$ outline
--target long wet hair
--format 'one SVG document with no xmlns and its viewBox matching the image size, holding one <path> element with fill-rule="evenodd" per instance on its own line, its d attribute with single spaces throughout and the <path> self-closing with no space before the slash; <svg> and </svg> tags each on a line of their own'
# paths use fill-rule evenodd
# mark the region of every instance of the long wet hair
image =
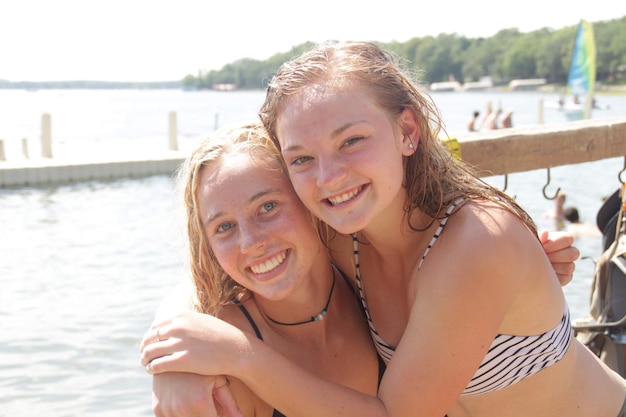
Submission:
<svg viewBox="0 0 626 417">
<path fill-rule="evenodd" d="M 204 222 L 200 215 L 198 196 L 201 175 L 204 170 L 219 167 L 223 159 L 232 155 L 244 153 L 261 160 L 267 161 L 287 175 L 280 153 L 260 123 L 252 123 L 239 126 L 224 128 L 217 131 L 199 145 L 181 166 L 178 172 L 180 184 L 184 186 L 183 195 L 186 211 L 189 258 L 189 265 L 195 290 L 194 308 L 200 312 L 215 315 L 221 307 L 230 302 L 234 297 L 239 299 L 250 295 L 249 291 L 235 282 L 220 266 L 214 253 L 206 238 Z"/>
<path fill-rule="evenodd" d="M 440 138 L 445 131 L 440 113 L 427 92 L 414 80 L 415 75 L 406 70 L 399 59 L 371 42 L 329 42 L 318 45 L 296 58 L 283 64 L 268 85 L 266 97 L 260 111 L 261 120 L 275 144 L 280 148 L 277 136 L 277 117 L 292 97 L 314 86 L 323 84 L 341 88 L 363 88 L 370 92 L 384 110 L 396 121 L 406 108 L 414 113 L 419 126 L 420 136 L 416 151 L 412 155 L 404 157 L 404 185 L 406 189 L 405 214 L 412 230 L 423 230 L 443 215 L 447 207 L 460 197 L 467 199 L 479 198 L 493 201 L 514 213 L 536 234 L 536 226 L 528 214 L 509 196 L 481 180 L 472 167 L 453 157 Z M 429 225 L 411 225 L 411 213 L 418 208 L 432 219 Z"/>
</svg>

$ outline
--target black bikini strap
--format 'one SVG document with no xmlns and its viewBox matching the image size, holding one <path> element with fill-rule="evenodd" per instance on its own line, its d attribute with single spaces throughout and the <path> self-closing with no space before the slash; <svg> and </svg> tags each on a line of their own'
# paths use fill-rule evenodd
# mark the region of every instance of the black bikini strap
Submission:
<svg viewBox="0 0 626 417">
<path fill-rule="evenodd" d="M 355 290 L 354 286 L 351 281 L 344 273 L 342 270 L 335 266 L 335 267 L 339 272 L 342 277 L 348 286 L 352 293 L 353 294 L 355 294 Z"/>
<path fill-rule="evenodd" d="M 263 340 L 263 338 L 257 326 L 248 311 L 242 303 L 238 300 L 234 298 L 230 300 L 239 307 L 242 312 L 249 322 L 255 333 L 258 339 Z"/>
</svg>

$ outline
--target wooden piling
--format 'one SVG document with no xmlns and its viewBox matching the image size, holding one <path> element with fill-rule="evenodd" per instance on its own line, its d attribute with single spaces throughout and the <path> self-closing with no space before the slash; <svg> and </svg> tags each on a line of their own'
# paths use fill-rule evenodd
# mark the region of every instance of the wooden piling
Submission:
<svg viewBox="0 0 626 417">
<path fill-rule="evenodd" d="M 52 158 L 52 148 L 51 123 L 51 119 L 50 114 L 44 113 L 42 116 L 41 128 L 41 132 L 42 158 Z"/>
<path fill-rule="evenodd" d="M 169 115 L 169 150 L 176 151 L 178 150 L 177 135 L 177 116 L 176 112 L 170 112 Z"/>
<path fill-rule="evenodd" d="M 25 159 L 29 159 L 29 155 L 28 148 L 27 140 L 28 139 L 24 138 L 22 140 L 22 153 Z"/>
</svg>

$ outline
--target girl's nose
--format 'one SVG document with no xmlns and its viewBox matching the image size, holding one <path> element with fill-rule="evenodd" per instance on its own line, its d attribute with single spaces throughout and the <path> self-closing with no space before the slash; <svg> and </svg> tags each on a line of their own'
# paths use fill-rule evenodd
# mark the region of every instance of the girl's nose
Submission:
<svg viewBox="0 0 626 417">
<path fill-rule="evenodd" d="M 242 253 L 254 255 L 263 250 L 267 243 L 267 235 L 263 229 L 257 224 L 253 222 L 243 224 L 240 223 L 239 227 L 240 239 L 240 246 Z"/>
<path fill-rule="evenodd" d="M 317 184 L 319 187 L 330 188 L 339 183 L 345 178 L 346 174 L 345 166 L 337 159 L 325 156 L 326 157 L 318 157 L 318 161 Z"/>
</svg>

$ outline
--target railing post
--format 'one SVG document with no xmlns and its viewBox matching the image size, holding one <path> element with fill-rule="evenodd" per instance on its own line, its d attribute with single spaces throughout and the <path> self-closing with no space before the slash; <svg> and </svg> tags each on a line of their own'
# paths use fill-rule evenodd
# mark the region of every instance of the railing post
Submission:
<svg viewBox="0 0 626 417">
<path fill-rule="evenodd" d="M 28 149 L 27 140 L 28 139 L 24 138 L 22 140 L 22 153 L 25 158 L 25 159 L 29 159 L 29 154 Z"/>
<path fill-rule="evenodd" d="M 178 151 L 177 136 L 177 116 L 176 112 L 169 112 L 169 149 L 173 151 Z"/>
<path fill-rule="evenodd" d="M 42 154 L 42 158 L 52 158 L 51 129 L 51 119 L 50 114 L 44 113 L 42 116 L 41 128 Z"/>
</svg>

